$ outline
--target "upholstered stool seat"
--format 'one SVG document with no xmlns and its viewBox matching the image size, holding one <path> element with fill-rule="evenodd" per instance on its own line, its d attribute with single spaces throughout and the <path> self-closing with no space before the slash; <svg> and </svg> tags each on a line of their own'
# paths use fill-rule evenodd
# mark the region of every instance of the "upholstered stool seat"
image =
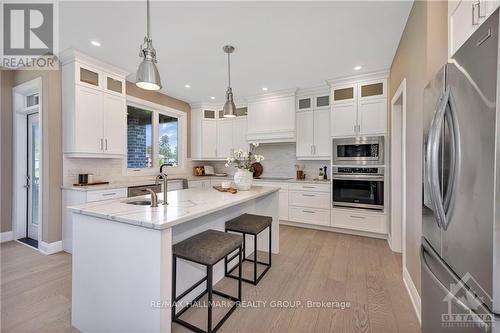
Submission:
<svg viewBox="0 0 500 333">
<path fill-rule="evenodd" d="M 258 283 L 271 267 L 272 235 L 272 217 L 252 214 L 243 214 L 226 222 L 225 226 L 226 232 L 235 232 L 243 234 L 243 261 L 253 262 L 253 279 L 240 278 L 241 280 L 257 285 Z M 266 229 L 269 229 L 269 235 L 268 262 L 257 261 L 257 236 Z M 229 258 L 225 256 L 225 275 L 228 277 L 239 279 L 238 277 L 231 274 L 237 267 L 241 268 L 241 264 L 233 266 L 230 270 L 227 265 L 239 254 L 235 254 Z M 246 253 L 246 235 L 252 235 L 254 238 L 254 248 L 253 259 L 247 258 Z M 266 266 L 263 272 L 257 277 L 257 263 Z"/>
<path fill-rule="evenodd" d="M 242 236 L 214 230 L 207 230 L 182 241 L 173 246 L 172 281 L 172 311 L 171 316 L 173 321 L 193 331 L 203 333 L 211 333 L 217 331 L 227 319 L 239 304 L 242 298 L 241 291 Z M 236 256 L 233 256 L 233 260 L 237 255 L 239 264 L 238 293 L 237 297 L 232 296 L 213 289 L 213 267 L 216 263 L 225 258 L 237 249 Z M 206 276 L 201 279 L 192 286 L 177 296 L 176 283 L 177 258 L 179 258 L 200 264 L 206 266 Z M 206 331 L 180 318 L 182 314 L 190 308 L 195 302 L 200 300 L 206 293 L 208 296 L 208 319 Z M 213 328 L 212 321 L 212 310 L 213 294 L 224 297 L 234 302 L 231 308 L 217 324 Z M 206 289 L 191 302 L 179 311 L 177 311 L 176 304 L 198 287 L 206 281 Z"/>
</svg>

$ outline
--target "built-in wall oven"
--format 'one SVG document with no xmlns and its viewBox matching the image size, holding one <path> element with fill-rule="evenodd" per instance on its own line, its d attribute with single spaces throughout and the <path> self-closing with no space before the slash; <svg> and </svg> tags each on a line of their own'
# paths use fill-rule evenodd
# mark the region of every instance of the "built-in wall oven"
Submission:
<svg viewBox="0 0 500 333">
<path fill-rule="evenodd" d="M 333 165 L 384 165 L 384 136 L 374 136 L 372 137 L 363 137 L 349 138 L 333 139 L 332 146 Z"/>
<path fill-rule="evenodd" d="M 384 210 L 384 171 L 383 167 L 334 167 L 332 181 L 332 196 L 333 206 L 361 208 L 369 209 Z"/>
</svg>

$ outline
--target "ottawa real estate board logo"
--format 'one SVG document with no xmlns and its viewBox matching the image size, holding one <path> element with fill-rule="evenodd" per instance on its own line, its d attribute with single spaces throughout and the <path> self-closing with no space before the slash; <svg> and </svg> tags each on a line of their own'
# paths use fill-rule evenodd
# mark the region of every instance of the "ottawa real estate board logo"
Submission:
<svg viewBox="0 0 500 333">
<path fill-rule="evenodd" d="M 58 68 L 58 62 L 54 56 L 56 53 L 56 48 L 55 13 L 56 2 L 35 2 L 31 3 L 23 2 L 12 2 L 2 1 L 1 9 L 2 11 L 2 41 L 1 45 L 2 49 L 0 67 L 8 69 L 44 69 L 49 70 Z"/>
</svg>

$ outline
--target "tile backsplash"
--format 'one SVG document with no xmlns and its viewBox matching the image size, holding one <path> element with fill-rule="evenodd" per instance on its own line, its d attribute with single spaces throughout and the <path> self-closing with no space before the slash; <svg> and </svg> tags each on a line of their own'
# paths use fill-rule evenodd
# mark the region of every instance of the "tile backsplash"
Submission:
<svg viewBox="0 0 500 333">
<path fill-rule="evenodd" d="M 310 179 L 318 177 L 319 167 L 328 166 L 328 178 L 330 178 L 331 172 L 329 160 L 321 161 L 298 161 L 296 158 L 296 149 L 294 143 L 281 143 L 277 144 L 263 144 L 255 149 L 255 153 L 261 154 L 266 158 L 262 163 L 264 171 L 262 176 L 267 177 L 285 177 L 296 178 L 295 167 L 296 164 L 302 165 L 306 175 L 306 178 Z M 70 185 L 77 182 L 78 173 L 92 173 L 94 176 L 94 181 L 124 182 L 132 180 L 134 181 L 151 180 L 152 176 L 136 176 L 124 175 L 122 160 L 118 159 L 64 158 L 63 163 L 63 185 Z M 225 161 L 209 161 L 205 162 L 201 161 L 192 161 L 188 159 L 186 167 L 187 174 L 192 175 L 194 165 L 211 165 L 215 167 L 216 172 L 223 173 L 234 174 L 235 168 L 225 168 Z"/>
<path fill-rule="evenodd" d="M 267 177 L 286 177 L 295 178 L 296 174 L 295 169 L 296 164 L 302 165 L 303 169 L 305 170 L 306 178 L 314 178 L 318 177 L 320 167 L 326 166 L 328 167 L 329 179 L 330 177 L 330 160 L 312 161 L 299 161 L 296 157 L 296 148 L 295 143 L 280 143 L 278 144 L 262 144 L 255 149 L 255 153 L 263 155 L 265 160 L 261 162 L 264 170 L 262 176 Z M 225 168 L 225 162 L 212 162 L 206 164 L 214 165 L 217 172 L 225 172 L 230 174 L 234 174 L 235 170 L 234 168 Z"/>
</svg>

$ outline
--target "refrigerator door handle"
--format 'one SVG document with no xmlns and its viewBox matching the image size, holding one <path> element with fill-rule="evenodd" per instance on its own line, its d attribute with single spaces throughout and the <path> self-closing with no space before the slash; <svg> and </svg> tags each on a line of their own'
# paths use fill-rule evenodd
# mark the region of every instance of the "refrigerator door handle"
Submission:
<svg viewBox="0 0 500 333">
<path fill-rule="evenodd" d="M 440 193 L 439 184 L 437 156 L 434 155 L 438 153 L 439 143 L 436 136 L 436 132 L 438 124 L 438 117 L 442 108 L 444 97 L 442 93 L 438 101 L 438 106 L 430 125 L 428 136 L 426 149 L 425 178 L 429 192 L 429 198 L 431 206 L 436 213 L 436 221 L 439 228 L 443 228 L 442 223 L 441 216 L 438 211 L 437 199 L 436 196 L 440 198 Z M 445 103 L 443 107 L 447 107 Z"/>
<path fill-rule="evenodd" d="M 473 318 L 474 318 L 478 326 L 486 333 L 490 332 L 491 328 L 490 324 L 483 320 L 481 318 L 478 314 L 467 306 L 459 299 L 455 295 L 451 294 L 450 290 L 437 278 L 431 269 L 427 261 L 426 256 L 428 256 L 435 261 L 440 262 L 441 260 L 432 248 L 428 245 L 426 240 L 422 238 L 422 243 L 420 253 L 421 262 L 423 267 L 428 274 L 436 285 L 446 294 L 451 296 L 452 301 L 464 311 L 471 314 L 474 314 Z M 452 272 L 447 266 L 443 265 L 446 271 L 457 281 L 459 280 L 455 273 Z M 483 304 L 480 308 L 494 319 L 494 314 L 489 311 Z M 467 292 L 473 293 L 467 289 Z M 464 288 L 467 288 L 465 285 Z"/>
</svg>

